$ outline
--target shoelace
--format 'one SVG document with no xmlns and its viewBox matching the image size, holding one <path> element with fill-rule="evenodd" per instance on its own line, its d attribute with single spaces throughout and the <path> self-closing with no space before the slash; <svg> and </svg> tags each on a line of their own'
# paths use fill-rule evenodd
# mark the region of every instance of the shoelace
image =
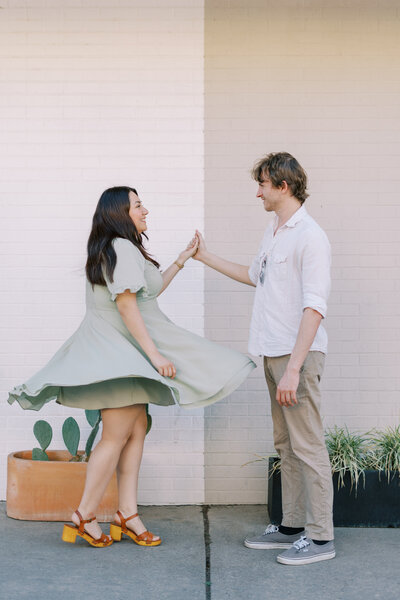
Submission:
<svg viewBox="0 0 400 600">
<path fill-rule="evenodd" d="M 264 535 L 267 534 L 275 533 L 279 531 L 279 529 L 276 525 L 270 524 L 269 524 L 265 530 Z"/>
<path fill-rule="evenodd" d="M 294 542 L 293 546 L 298 550 L 300 550 L 310 545 L 310 543 L 307 539 L 306 536 L 301 536 L 300 539 L 295 542 Z"/>
</svg>

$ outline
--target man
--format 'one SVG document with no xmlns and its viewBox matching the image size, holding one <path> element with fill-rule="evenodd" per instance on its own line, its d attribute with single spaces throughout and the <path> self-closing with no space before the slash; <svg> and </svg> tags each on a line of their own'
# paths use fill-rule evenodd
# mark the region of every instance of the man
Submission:
<svg viewBox="0 0 400 600">
<path fill-rule="evenodd" d="M 266 211 L 275 213 L 275 220 L 266 229 L 259 252 L 249 268 L 223 259 L 208 252 L 202 237 L 198 231 L 199 249 L 194 258 L 236 280 L 256 287 L 253 311 L 250 329 L 249 352 L 264 357 L 264 368 L 271 401 L 275 447 L 281 459 L 282 497 L 283 518 L 280 526 L 269 525 L 262 535 L 245 539 L 247 548 L 262 549 L 287 549 L 277 557 L 278 562 L 285 564 L 305 564 L 334 558 L 332 509 L 333 493 L 331 471 L 320 414 L 320 384 L 327 347 L 327 335 L 321 323 L 326 314 L 330 283 L 330 245 L 325 233 L 309 215 L 303 205 L 307 197 L 307 175 L 296 159 L 288 153 L 271 153 L 257 163 L 252 174 L 258 185 L 257 197 L 261 199 Z"/>
</svg>

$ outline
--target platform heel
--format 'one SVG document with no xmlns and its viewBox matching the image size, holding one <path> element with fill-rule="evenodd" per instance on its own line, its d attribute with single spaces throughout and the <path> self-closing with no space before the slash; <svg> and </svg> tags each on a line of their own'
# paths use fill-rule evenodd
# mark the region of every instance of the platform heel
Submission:
<svg viewBox="0 0 400 600">
<path fill-rule="evenodd" d="M 75 543 L 77 535 L 77 529 L 65 524 L 63 530 L 62 536 L 62 540 L 65 542 L 71 543 Z"/>
<path fill-rule="evenodd" d="M 122 527 L 115 524 L 113 522 L 110 526 L 110 535 L 113 540 L 117 542 L 121 541 L 122 537 Z"/>
</svg>

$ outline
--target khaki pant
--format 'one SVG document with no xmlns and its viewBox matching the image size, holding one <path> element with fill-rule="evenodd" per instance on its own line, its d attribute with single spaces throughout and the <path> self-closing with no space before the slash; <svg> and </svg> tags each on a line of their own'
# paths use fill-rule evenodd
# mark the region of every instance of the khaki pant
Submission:
<svg viewBox="0 0 400 600">
<path fill-rule="evenodd" d="M 323 370 L 325 357 L 322 352 L 309 352 L 300 373 L 300 381 L 297 393 L 298 404 L 288 407 L 281 407 L 276 400 L 276 390 L 291 355 L 276 357 L 264 357 L 264 369 L 271 400 L 271 407 L 275 447 L 281 459 L 282 501 L 283 516 L 282 525 L 289 527 L 305 527 L 307 536 L 316 540 L 332 540 L 334 536 L 332 515 L 333 493 L 332 477 L 330 463 L 324 440 L 324 433 L 320 413 L 320 401 L 321 397 L 319 385 Z"/>
</svg>

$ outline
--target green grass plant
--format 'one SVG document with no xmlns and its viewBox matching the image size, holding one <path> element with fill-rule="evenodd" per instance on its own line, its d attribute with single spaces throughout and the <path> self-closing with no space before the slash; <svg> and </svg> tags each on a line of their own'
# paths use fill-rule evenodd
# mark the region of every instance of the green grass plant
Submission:
<svg viewBox="0 0 400 600">
<path fill-rule="evenodd" d="M 345 486 L 345 475 L 349 474 L 351 487 L 357 489 L 360 479 L 365 483 L 365 470 L 376 470 L 386 474 L 389 483 L 391 476 L 400 475 L 400 424 L 396 427 L 389 427 L 382 431 L 374 430 L 366 433 L 350 432 L 346 426 L 336 426 L 325 431 L 325 441 L 331 463 L 332 473 L 338 473 L 338 489 Z M 281 463 L 279 456 L 275 453 L 264 456 L 256 454 L 256 458 L 246 463 L 251 464 L 255 462 L 268 462 L 272 456 L 275 460 L 269 473 L 269 477 L 280 471 Z"/>
<path fill-rule="evenodd" d="M 338 473 L 338 487 L 344 487 L 345 483 L 345 474 L 349 472 L 351 486 L 357 488 L 361 476 L 365 479 L 365 471 L 368 467 L 368 462 L 370 438 L 370 433 L 363 434 L 351 432 L 345 427 L 340 427 L 336 426 L 326 431 L 325 436 L 325 440 L 331 464 L 332 473 Z"/>
<path fill-rule="evenodd" d="M 400 424 L 396 427 L 388 427 L 382 431 L 374 431 L 371 435 L 370 439 L 371 443 L 371 450 L 369 460 L 369 466 L 374 469 L 385 472 L 389 483 L 391 475 L 400 474 Z"/>
</svg>

